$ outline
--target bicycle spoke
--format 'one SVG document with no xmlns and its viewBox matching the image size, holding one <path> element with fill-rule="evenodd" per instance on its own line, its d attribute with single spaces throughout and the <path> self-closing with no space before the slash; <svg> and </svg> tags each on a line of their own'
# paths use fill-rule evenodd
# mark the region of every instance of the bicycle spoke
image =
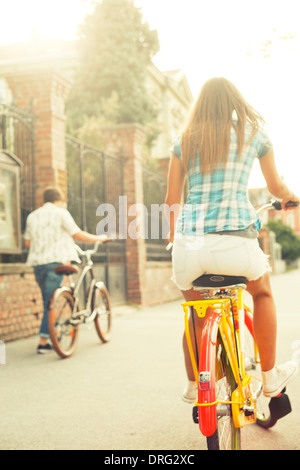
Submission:
<svg viewBox="0 0 300 470">
<path fill-rule="evenodd" d="M 240 430 L 234 427 L 231 405 L 222 404 L 217 407 L 217 427 L 219 446 L 219 450 L 225 450 L 238 449 L 240 445 Z M 231 368 L 224 348 L 220 341 L 217 353 L 217 370 L 220 378 L 216 382 L 216 400 L 223 402 L 230 401 L 232 392 L 235 388 L 235 384 Z"/>
<path fill-rule="evenodd" d="M 93 295 L 93 312 L 96 312 L 95 323 L 96 330 L 102 342 L 108 342 L 110 339 L 110 332 L 112 324 L 112 315 L 109 295 L 107 290 L 105 286 L 100 287 L 95 287 Z"/>
<path fill-rule="evenodd" d="M 55 299 L 55 303 L 49 311 L 49 332 L 55 351 L 62 357 L 69 357 L 74 350 L 76 344 L 78 329 L 69 322 L 72 318 L 74 303 L 74 298 L 68 291 L 62 291 Z"/>
</svg>

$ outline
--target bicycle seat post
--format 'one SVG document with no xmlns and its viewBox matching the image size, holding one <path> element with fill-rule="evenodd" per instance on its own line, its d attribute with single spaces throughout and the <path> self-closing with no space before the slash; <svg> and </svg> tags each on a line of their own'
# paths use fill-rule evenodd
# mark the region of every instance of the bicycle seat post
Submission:
<svg viewBox="0 0 300 470">
<path fill-rule="evenodd" d="M 69 281 L 70 287 L 73 291 L 74 289 L 76 284 L 73 278 L 72 274 L 70 275 L 69 276 Z"/>
</svg>

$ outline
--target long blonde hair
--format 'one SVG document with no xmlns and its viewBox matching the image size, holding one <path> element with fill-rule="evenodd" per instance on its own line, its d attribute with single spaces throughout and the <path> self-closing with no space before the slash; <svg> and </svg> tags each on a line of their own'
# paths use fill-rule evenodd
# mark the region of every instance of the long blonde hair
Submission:
<svg viewBox="0 0 300 470">
<path fill-rule="evenodd" d="M 228 80 L 222 77 L 217 77 L 209 80 L 204 84 L 196 101 L 193 107 L 186 127 L 181 138 L 181 149 L 183 165 L 186 172 L 188 169 L 190 158 L 194 166 L 197 155 L 199 155 L 200 171 L 202 173 L 212 172 L 221 165 L 227 162 L 230 144 L 230 140 L 231 128 L 234 127 L 237 135 L 237 141 L 238 155 L 240 159 L 244 144 L 244 133 L 245 125 L 248 121 L 252 127 L 252 131 L 251 140 L 264 120 L 246 101 L 236 87 Z M 236 114 L 236 119 L 232 119 L 234 111 Z"/>
</svg>

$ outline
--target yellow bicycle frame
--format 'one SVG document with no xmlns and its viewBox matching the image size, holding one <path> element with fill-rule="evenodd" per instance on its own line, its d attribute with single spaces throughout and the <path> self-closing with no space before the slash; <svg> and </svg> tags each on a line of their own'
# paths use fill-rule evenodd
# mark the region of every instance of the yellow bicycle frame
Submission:
<svg viewBox="0 0 300 470">
<path fill-rule="evenodd" d="M 244 307 L 244 290 L 238 287 L 230 289 L 230 294 L 224 294 L 224 297 L 210 298 L 202 300 L 192 301 L 186 302 L 182 304 L 185 315 L 185 327 L 186 337 L 196 383 L 198 383 L 199 375 L 191 340 L 189 325 L 189 313 L 191 306 L 196 312 L 199 318 L 204 318 L 209 307 L 221 316 L 219 323 L 219 332 L 227 354 L 231 368 L 237 387 L 233 392 L 230 401 L 215 401 L 208 403 L 203 403 L 195 402 L 196 406 L 205 407 L 212 406 L 221 403 L 231 404 L 233 416 L 234 425 L 238 428 L 256 421 L 256 408 L 251 395 L 250 382 L 251 384 L 251 376 L 246 375 L 245 367 L 244 346 L 244 308 L 251 310 L 246 306 Z M 254 409 L 254 413 L 246 416 L 244 410 L 244 406 Z M 257 357 L 257 349 L 255 353 Z"/>
</svg>

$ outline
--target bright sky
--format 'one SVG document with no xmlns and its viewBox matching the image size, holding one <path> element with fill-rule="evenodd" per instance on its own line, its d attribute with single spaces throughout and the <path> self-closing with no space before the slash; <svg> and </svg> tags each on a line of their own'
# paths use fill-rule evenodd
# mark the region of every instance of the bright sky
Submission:
<svg viewBox="0 0 300 470">
<path fill-rule="evenodd" d="M 234 82 L 246 98 L 264 117 L 268 123 L 271 137 L 274 144 L 278 167 L 285 180 L 299 194 L 300 160 L 298 138 L 300 123 L 300 72 L 299 68 L 300 44 L 299 0 L 136 0 L 136 5 L 142 7 L 145 19 L 159 34 L 161 50 L 154 62 L 162 70 L 182 68 L 185 72 L 195 97 L 203 82 L 213 76 L 224 76 Z M 76 31 L 91 3 L 89 0 L 0 0 L 2 6 L 1 11 L 0 45 L 21 41 L 29 38 L 34 30 L 46 38 L 76 39 Z M 270 39 L 275 40 L 271 58 L 264 59 L 260 51 L 260 43 Z M 277 37 L 288 33 L 296 34 L 296 38 L 288 42 L 279 41 Z M 251 186 L 263 184 L 254 171 Z M 247 54 L 251 50 L 252 55 Z"/>
</svg>

